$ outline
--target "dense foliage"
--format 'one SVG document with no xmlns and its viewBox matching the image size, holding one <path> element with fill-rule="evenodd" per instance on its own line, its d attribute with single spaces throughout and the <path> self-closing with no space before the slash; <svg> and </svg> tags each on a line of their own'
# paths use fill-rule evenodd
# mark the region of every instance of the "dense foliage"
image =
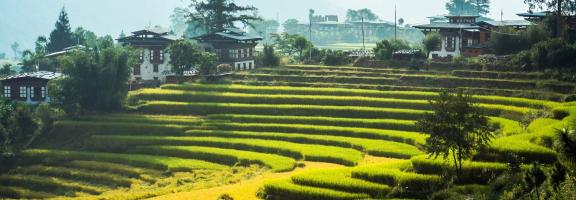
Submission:
<svg viewBox="0 0 576 200">
<path fill-rule="evenodd" d="M 280 65 L 280 57 L 275 53 L 274 46 L 268 45 L 264 45 L 264 48 L 262 53 L 258 55 L 257 60 L 261 61 L 262 66 L 271 67 Z"/>
<path fill-rule="evenodd" d="M 426 57 L 430 57 L 429 56 L 432 51 L 438 50 L 442 42 L 441 37 L 442 36 L 438 33 L 434 32 L 426 35 L 424 41 L 423 39 L 423 43 L 424 49 L 425 49 L 428 56 Z"/>
<path fill-rule="evenodd" d="M 51 32 L 47 46 L 47 52 L 55 52 L 60 51 L 75 44 L 72 31 L 69 22 L 68 15 L 63 7 L 60 13 L 58 21 L 56 22 L 55 29 Z"/>
<path fill-rule="evenodd" d="M 490 11 L 490 0 L 449 0 L 451 1 L 447 2 L 445 6 L 448 11 L 450 15 L 478 15 L 483 16 L 487 15 Z"/>
<path fill-rule="evenodd" d="M 184 72 L 192 70 L 196 71 L 202 75 L 210 75 L 215 73 L 217 69 L 216 66 L 216 62 L 217 60 L 216 55 L 211 53 L 202 51 L 200 47 L 191 42 L 187 40 L 180 40 L 175 42 L 168 47 L 168 52 L 170 52 L 170 64 L 174 66 L 172 70 L 177 76 L 182 77 L 184 76 Z"/>
<path fill-rule="evenodd" d="M 234 28 L 236 23 L 238 22 L 243 24 L 252 26 L 251 20 L 258 20 L 261 18 L 246 14 L 250 12 L 258 11 L 254 6 L 239 6 L 232 0 L 192 0 L 187 16 L 190 21 L 198 22 L 195 28 L 201 28 L 211 33 L 222 31 L 226 28 Z"/>
<path fill-rule="evenodd" d="M 391 39 L 393 40 L 383 40 L 377 43 L 376 45 L 378 45 L 374 49 L 374 53 L 376 58 L 383 60 L 389 60 L 392 58 L 392 54 L 397 51 L 401 50 L 410 49 L 410 45 L 407 41 L 401 40 L 397 40 Z"/>
<path fill-rule="evenodd" d="M 10 154 L 20 150 L 25 145 L 35 132 L 38 126 L 37 120 L 35 118 L 32 110 L 25 104 L 14 102 L 8 100 L 0 99 L 0 154 Z"/>
<path fill-rule="evenodd" d="M 76 52 L 68 56 L 62 57 L 60 61 L 64 78 L 51 82 L 49 91 L 55 104 L 62 109 L 69 115 L 74 116 L 81 113 L 92 111 L 101 112 L 121 110 L 127 95 L 127 84 L 135 58 L 134 53 L 128 49 L 117 47 L 113 47 L 98 51 Z"/>
<path fill-rule="evenodd" d="M 475 151 L 488 146 L 493 136 L 489 127 L 487 117 L 484 116 L 480 108 L 474 105 L 470 96 L 460 91 L 456 94 L 449 93 L 448 91 L 443 91 L 436 100 L 430 102 L 434 113 L 430 114 L 425 114 L 423 118 L 417 122 L 417 126 L 425 133 L 430 134 L 430 136 L 426 141 L 426 150 L 430 155 L 435 157 L 442 156 L 446 159 L 451 158 L 458 176 L 462 175 L 462 161 L 471 157 Z"/>
</svg>

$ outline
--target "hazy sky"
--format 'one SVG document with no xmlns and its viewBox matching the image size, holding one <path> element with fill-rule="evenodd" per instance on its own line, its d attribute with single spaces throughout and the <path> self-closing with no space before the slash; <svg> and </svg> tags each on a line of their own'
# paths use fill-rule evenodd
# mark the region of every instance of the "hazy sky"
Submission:
<svg viewBox="0 0 576 200">
<path fill-rule="evenodd" d="M 59 12 L 63 5 L 67 8 L 72 27 L 82 26 L 101 35 L 109 34 L 115 37 L 123 30 L 127 33 L 144 27 L 149 24 L 169 27 L 169 17 L 175 7 L 188 6 L 189 0 L 0 0 L 0 52 L 5 52 L 12 56 L 10 45 L 15 41 L 19 42 L 24 49 L 31 48 L 36 37 L 40 35 L 48 35 L 53 28 Z M 267 18 L 278 18 L 282 21 L 289 18 L 306 19 L 309 9 L 315 9 L 317 14 L 338 14 L 342 20 L 347 9 L 370 8 L 384 20 L 394 21 L 394 4 L 398 9 L 398 16 L 404 18 L 408 24 L 419 24 L 427 22 L 426 17 L 446 13 L 444 5 L 448 0 L 236 0 L 240 4 L 251 4 L 259 8 L 260 14 Z M 489 16 L 496 19 L 500 19 L 500 14 L 503 9 L 505 19 L 518 19 L 515 13 L 527 11 L 527 6 L 523 5 L 523 0 L 492 0 L 492 11 Z"/>
</svg>

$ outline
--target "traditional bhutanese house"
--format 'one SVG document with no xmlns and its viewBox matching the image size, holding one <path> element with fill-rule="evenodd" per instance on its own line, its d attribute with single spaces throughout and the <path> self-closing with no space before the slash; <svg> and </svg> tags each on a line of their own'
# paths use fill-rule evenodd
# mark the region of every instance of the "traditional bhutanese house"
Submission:
<svg viewBox="0 0 576 200">
<path fill-rule="evenodd" d="M 522 30 L 527 28 L 533 23 L 523 20 L 515 20 L 495 21 L 489 20 L 477 21 L 480 16 L 446 16 L 449 22 L 438 22 L 424 25 L 414 26 L 416 28 L 420 29 L 426 34 L 433 32 L 437 32 L 441 35 L 442 43 L 438 48 L 430 53 L 430 59 L 445 58 L 449 58 L 463 56 L 476 56 L 488 53 L 490 52 L 489 46 L 489 42 L 495 28 L 509 27 L 518 30 Z"/>
<path fill-rule="evenodd" d="M 236 70 L 246 70 L 255 69 L 255 62 L 256 52 L 255 48 L 259 41 L 263 39 L 261 36 L 249 34 L 239 29 L 227 29 L 223 31 L 191 38 L 198 42 L 204 51 L 214 53 L 216 54 L 219 60 L 219 64 L 227 64 L 231 66 Z"/>
<path fill-rule="evenodd" d="M 433 32 L 438 32 L 441 36 L 442 42 L 440 47 L 430 53 L 430 58 L 434 59 L 437 58 L 449 58 L 462 56 L 465 48 L 469 46 L 475 45 L 480 43 L 479 38 L 480 40 L 479 26 L 475 25 L 477 16 L 445 16 L 448 18 L 448 22 L 438 22 L 424 25 L 414 26 L 414 27 L 422 30 L 426 34 Z"/>
<path fill-rule="evenodd" d="M 178 39 L 176 35 L 171 35 L 168 30 L 166 30 L 158 26 L 150 27 L 138 31 L 132 32 L 132 35 L 117 39 L 123 46 L 129 46 L 137 48 L 139 51 L 139 62 L 133 67 L 132 74 L 132 81 L 142 82 L 151 81 L 158 81 L 165 82 L 168 77 L 174 76 L 170 62 L 170 55 L 166 50 L 168 46 Z"/>
<path fill-rule="evenodd" d="M 35 104 L 44 102 L 48 102 L 51 100 L 48 96 L 48 89 L 47 85 L 49 81 L 55 79 L 59 78 L 63 76 L 61 73 L 42 71 L 37 72 L 26 73 L 10 76 L 0 79 L 2 84 L 3 92 L 3 97 L 12 100 L 25 102 L 31 104 Z"/>
</svg>

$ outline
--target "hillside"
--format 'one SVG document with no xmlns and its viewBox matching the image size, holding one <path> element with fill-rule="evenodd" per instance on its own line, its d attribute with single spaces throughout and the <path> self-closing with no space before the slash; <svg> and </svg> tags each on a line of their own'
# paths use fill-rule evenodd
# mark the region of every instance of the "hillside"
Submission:
<svg viewBox="0 0 576 200">
<path fill-rule="evenodd" d="M 457 182 L 462 187 L 483 187 L 490 179 L 506 170 L 506 154 L 515 154 L 524 158 L 524 162 L 554 163 L 557 158 L 549 143 L 555 129 L 562 127 L 576 117 L 576 103 L 560 103 L 567 96 L 575 93 L 575 84 L 556 81 L 544 74 L 437 70 L 421 71 L 404 69 L 309 66 L 289 66 L 236 74 L 225 84 L 188 83 L 179 85 L 165 85 L 157 89 L 144 89 L 130 93 L 130 111 L 105 115 L 83 116 L 78 119 L 57 122 L 51 133 L 37 140 L 33 147 L 22 154 L 22 166 L 0 176 L 0 198 L 24 198 L 139 199 L 159 196 L 165 199 L 205 199 L 199 191 L 205 191 L 211 200 L 216 195 L 228 193 L 236 199 L 256 199 L 257 188 L 262 187 L 267 194 L 284 199 L 325 199 L 422 198 L 441 188 L 441 174 L 451 168 L 442 160 L 428 159 L 422 148 L 428 135 L 418 132 L 414 122 L 430 110 L 428 102 L 442 88 L 462 88 L 474 94 L 474 98 L 490 117 L 490 122 L 497 130 L 491 147 L 464 164 L 465 182 Z M 527 122 L 525 116 L 535 112 L 549 112 L 549 118 L 540 118 Z M 520 122 L 530 123 L 526 128 Z"/>
</svg>

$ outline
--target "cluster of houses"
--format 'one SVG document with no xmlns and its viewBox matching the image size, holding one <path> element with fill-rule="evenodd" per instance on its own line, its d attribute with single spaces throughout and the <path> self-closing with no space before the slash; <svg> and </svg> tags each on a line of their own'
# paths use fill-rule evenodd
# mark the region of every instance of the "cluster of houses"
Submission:
<svg viewBox="0 0 576 200">
<path fill-rule="evenodd" d="M 533 24 L 543 20 L 548 13 L 523 13 L 518 15 L 527 20 L 517 20 L 495 21 L 475 16 L 440 16 L 430 17 L 430 24 L 414 26 L 425 33 L 438 32 L 441 36 L 442 43 L 438 48 L 430 53 L 430 59 L 449 58 L 463 56 L 476 56 L 490 52 L 487 44 L 496 28 L 508 27 L 518 30 L 526 29 Z M 139 51 L 139 63 L 133 66 L 131 81 L 136 83 L 149 82 L 169 82 L 175 77 L 170 62 L 170 55 L 167 49 L 172 43 L 180 39 L 161 27 L 155 26 L 132 32 L 131 35 L 117 39 L 120 45 L 136 47 Z M 220 64 L 225 64 L 236 70 L 250 70 L 255 68 L 256 46 L 263 38 L 259 36 L 250 34 L 238 29 L 227 29 L 223 31 L 191 38 L 197 41 L 203 51 L 215 53 L 219 60 Z M 27 73 L 5 77 L 0 79 L 3 89 L 3 97 L 15 100 L 36 103 L 49 101 L 47 83 L 53 79 L 63 77 L 61 73 L 40 71 L 41 72 Z M 334 32 L 342 29 L 361 31 L 360 26 L 372 27 L 366 34 L 377 34 L 378 30 L 388 29 L 395 26 L 393 23 L 382 21 L 354 22 L 338 22 L 338 16 L 332 15 L 315 16 L 314 22 L 319 29 L 325 32 Z M 80 51 L 86 48 L 82 46 L 74 46 L 46 56 L 55 57 L 75 51 Z M 301 24 L 301 29 L 306 30 L 308 25 Z M 187 73 L 188 76 L 195 73 Z"/>
<path fill-rule="evenodd" d="M 124 37 L 118 39 L 118 43 L 124 46 L 131 46 L 139 50 L 139 62 L 133 67 L 131 81 L 135 83 L 158 82 L 166 82 L 174 79 L 175 75 L 172 71 L 172 67 L 170 63 L 170 55 L 167 51 L 168 46 L 174 42 L 181 39 L 173 35 L 169 31 L 158 26 L 155 26 L 132 32 L 132 35 Z M 200 46 L 204 51 L 215 53 L 219 59 L 219 63 L 229 65 L 236 70 L 250 70 L 255 68 L 256 47 L 259 41 L 263 39 L 262 36 L 252 35 L 237 29 L 226 29 L 224 31 L 192 38 L 197 41 Z M 39 72 L 26 73 L 0 78 L 0 81 L 3 88 L 3 97 L 17 101 L 21 101 L 33 104 L 49 101 L 47 84 L 50 80 L 62 77 L 62 73 L 54 72 L 39 71 Z M 55 57 L 67 54 L 76 51 L 84 50 L 85 48 L 81 46 L 74 46 L 47 55 L 49 57 Z M 194 75 L 192 72 L 187 75 Z"/>
</svg>

